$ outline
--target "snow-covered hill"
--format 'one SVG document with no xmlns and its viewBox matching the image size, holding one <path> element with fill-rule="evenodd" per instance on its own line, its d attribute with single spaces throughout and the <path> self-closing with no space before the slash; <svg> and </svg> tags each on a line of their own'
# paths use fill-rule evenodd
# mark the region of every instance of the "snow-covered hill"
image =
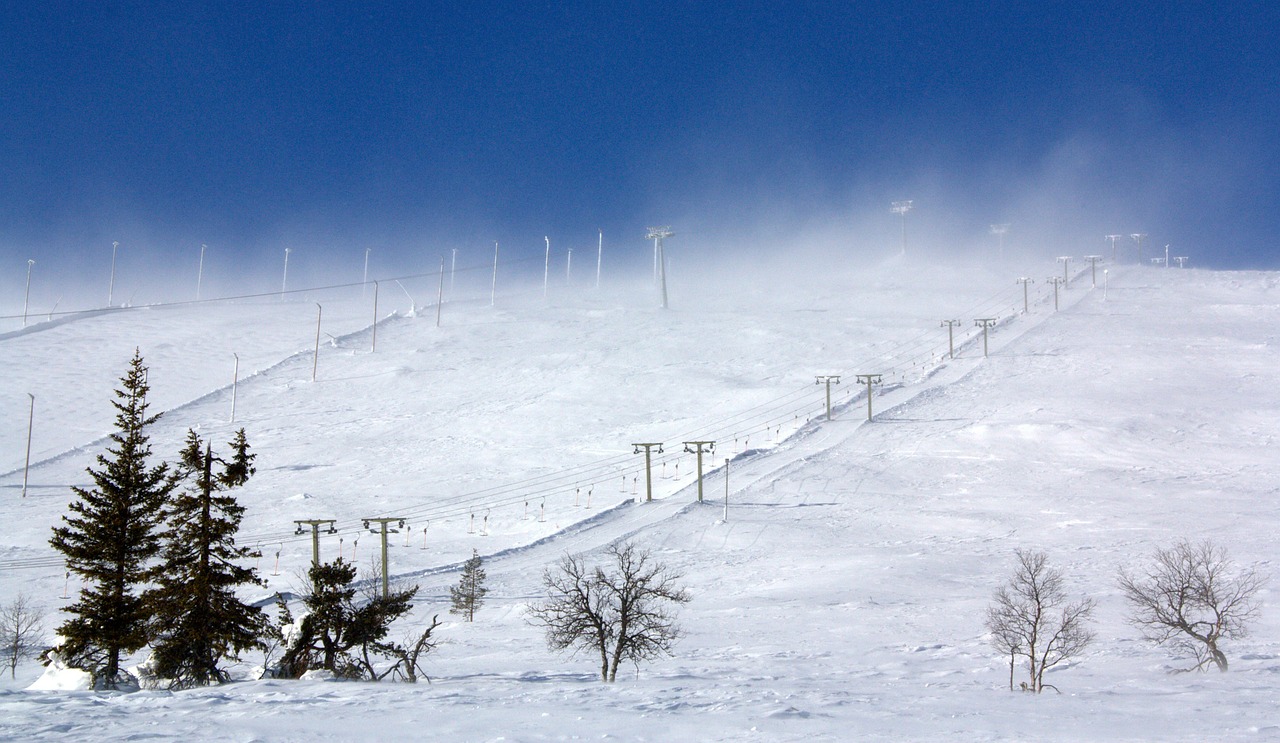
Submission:
<svg viewBox="0 0 1280 743">
<path fill-rule="evenodd" d="M 1053 307 L 1052 290 L 1039 281 L 1024 315 L 1020 271 L 1054 274 L 1050 263 L 1013 268 L 887 264 L 866 270 L 723 276 L 677 285 L 672 311 L 657 310 L 650 287 L 555 287 L 490 299 L 479 286 L 447 300 L 441 314 L 381 295 L 374 351 L 372 296 L 361 286 L 289 296 L 88 313 L 0 334 L 5 371 L 0 404 L 0 510 L 7 532 L 0 554 L 0 600 L 24 590 L 55 610 L 74 589 L 45 543 L 111 426 L 110 392 L 136 346 L 149 364 L 154 406 L 166 414 L 152 432 L 155 451 L 172 457 L 187 427 L 222 441 L 242 424 L 258 456 L 259 473 L 244 490 L 244 542 L 261 545 L 269 592 L 293 590 L 310 557 L 310 535 L 294 535 L 294 519 L 335 519 L 340 533 L 322 538 L 322 554 L 368 562 L 378 545 L 361 518 L 403 516 L 409 526 L 391 540 L 391 573 L 423 585 L 419 615 L 444 614 L 458 563 L 476 549 L 485 556 L 493 594 L 474 624 L 449 623 L 431 660 L 434 684 L 408 686 L 251 681 L 210 690 L 116 696 L 21 691 L 40 671 L 0 687 L 0 719 L 11 738 L 205 737 L 314 740 L 395 739 L 479 740 L 672 739 L 1280 739 L 1280 620 L 1269 597 L 1252 638 L 1230 645 L 1230 674 L 1168 676 L 1171 661 L 1126 626 L 1114 572 L 1179 537 L 1215 539 L 1239 560 L 1273 570 L 1280 472 L 1272 446 L 1280 425 L 1277 379 L 1280 276 L 1111 266 L 1106 294 L 1083 272 Z M 607 688 L 595 681 L 591 662 L 552 655 L 522 615 L 544 568 L 565 552 L 590 552 L 627 536 L 682 570 L 692 593 L 677 654 Z M 1005 691 L 1007 669 L 983 637 L 982 610 L 1009 572 L 1015 547 L 1042 549 L 1070 576 L 1069 590 L 1098 599 L 1098 641 L 1080 661 L 1052 673 L 1063 694 L 1034 698 Z M 717 440 L 699 505 L 687 440 Z M 634 442 L 665 442 L 653 466 L 655 502 L 645 502 L 643 463 Z M 30 393 L 36 398 L 28 495 L 21 498 Z M 831 422 L 815 375 L 841 374 Z M 859 374 L 882 374 L 869 424 Z M 997 318 L 986 359 L 975 318 Z M 941 320 L 959 320 L 953 360 Z M 320 311 L 321 354 L 311 353 Z"/>
</svg>

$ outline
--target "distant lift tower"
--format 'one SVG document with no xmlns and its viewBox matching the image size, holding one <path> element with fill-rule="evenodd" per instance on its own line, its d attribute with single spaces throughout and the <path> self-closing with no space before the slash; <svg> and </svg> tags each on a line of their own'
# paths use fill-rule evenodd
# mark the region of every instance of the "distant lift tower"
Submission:
<svg viewBox="0 0 1280 743">
<path fill-rule="evenodd" d="M 1141 265 L 1142 257 L 1142 248 L 1143 242 L 1148 235 L 1145 233 L 1133 233 L 1129 236 L 1136 242 L 1136 248 L 1137 252 L 1136 259 L 1138 264 Z"/>
<path fill-rule="evenodd" d="M 661 306 L 664 310 L 668 308 L 668 297 L 665 270 L 665 258 L 663 244 L 663 240 L 674 235 L 669 226 L 661 226 L 659 227 L 650 227 L 646 238 L 654 240 L 655 279 L 660 282 L 662 299 Z"/>
<path fill-rule="evenodd" d="M 1124 236 L 1123 235 L 1115 234 L 1109 234 L 1104 237 L 1111 242 L 1112 252 L 1112 256 L 1111 260 L 1113 263 L 1117 261 L 1116 241 Z"/>
<path fill-rule="evenodd" d="M 991 233 L 997 235 L 999 240 L 998 257 L 1002 259 L 1003 255 L 1004 236 L 1007 234 L 1011 225 L 1007 223 L 1002 223 L 1000 224 L 992 224 L 990 227 Z"/>
<path fill-rule="evenodd" d="M 901 216 L 902 226 L 902 235 L 901 252 L 905 256 L 907 239 L 906 236 L 906 215 L 913 207 L 913 200 L 904 200 L 902 201 L 896 201 L 892 202 L 891 209 L 892 212 Z"/>
</svg>

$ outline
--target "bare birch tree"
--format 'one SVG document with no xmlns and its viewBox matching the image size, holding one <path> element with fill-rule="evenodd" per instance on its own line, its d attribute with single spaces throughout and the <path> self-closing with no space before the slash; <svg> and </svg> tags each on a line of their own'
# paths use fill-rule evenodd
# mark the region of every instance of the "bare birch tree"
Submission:
<svg viewBox="0 0 1280 743">
<path fill-rule="evenodd" d="M 16 678 L 16 667 L 23 659 L 35 659 L 46 649 L 43 624 L 44 614 L 43 608 L 33 604 L 29 596 L 20 591 L 15 599 L 0 609 L 0 659 L 10 667 L 11 678 Z"/>
<path fill-rule="evenodd" d="M 1171 547 L 1157 549 L 1153 556 L 1153 564 L 1139 575 L 1120 569 L 1119 584 L 1132 608 L 1129 620 L 1150 641 L 1192 654 L 1197 663 L 1182 671 L 1203 670 L 1211 662 L 1222 672 L 1228 671 L 1228 659 L 1219 646 L 1222 640 L 1243 638 L 1260 610 L 1256 595 L 1266 581 L 1253 567 L 1238 571 L 1225 549 L 1205 540 L 1195 545 L 1183 539 Z"/>
<path fill-rule="evenodd" d="M 1081 653 L 1095 637 L 1088 626 L 1095 604 L 1092 599 L 1085 598 L 1073 603 L 1068 603 L 1061 571 L 1048 565 L 1046 553 L 1020 550 L 1016 550 L 1017 564 L 1008 584 L 998 589 L 987 611 L 986 624 L 994 647 L 1009 658 L 1011 690 L 1013 686 L 1015 661 L 1019 657 L 1026 657 L 1029 680 L 1021 685 L 1023 689 L 1039 693 L 1046 687 L 1057 689 L 1043 681 L 1045 671 Z"/>
<path fill-rule="evenodd" d="M 612 565 L 589 567 L 581 556 L 566 555 L 556 566 L 545 571 L 543 582 L 550 596 L 529 607 L 531 622 L 545 627 L 547 641 L 550 649 L 594 652 L 599 654 L 601 681 L 615 682 L 618 667 L 624 661 L 638 662 L 669 654 L 680 632 L 675 620 L 674 605 L 687 603 L 691 597 L 679 584 L 681 575 L 653 559 L 649 552 L 626 543 L 612 545 L 605 551 Z"/>
</svg>

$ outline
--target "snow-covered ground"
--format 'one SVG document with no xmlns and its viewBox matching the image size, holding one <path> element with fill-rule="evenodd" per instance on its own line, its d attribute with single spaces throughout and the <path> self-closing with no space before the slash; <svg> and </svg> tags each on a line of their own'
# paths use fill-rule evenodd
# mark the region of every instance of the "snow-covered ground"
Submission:
<svg viewBox="0 0 1280 743">
<path fill-rule="evenodd" d="M 672 310 L 656 309 L 651 286 L 553 287 L 488 297 L 488 286 L 462 286 L 437 314 L 382 286 L 374 347 L 372 291 L 358 286 L 289 296 L 91 313 L 0 330 L 4 372 L 0 401 L 1 601 L 25 590 L 56 614 L 71 586 L 46 540 L 111 427 L 110 393 L 136 346 L 150 365 L 156 453 L 172 458 L 187 427 L 221 442 L 242 424 L 258 457 L 258 473 L 244 490 L 243 542 L 261 546 L 268 594 L 295 590 L 311 555 L 310 535 L 294 535 L 294 519 L 336 519 L 339 534 L 322 536 L 321 553 L 367 564 L 379 545 L 359 520 L 390 515 L 408 519 L 390 545 L 391 574 L 423 586 L 416 618 L 446 617 L 428 686 L 251 680 L 206 690 L 120 694 L 25 691 L 42 670 L 30 663 L 0 684 L 0 735 L 7 739 L 214 738 L 240 740 L 740 740 L 744 739 L 1129 740 L 1280 740 L 1280 621 L 1269 589 L 1253 636 L 1230 645 L 1231 673 L 1167 675 L 1178 664 L 1127 627 L 1114 573 L 1177 538 L 1211 538 L 1272 573 L 1280 514 L 1278 458 L 1280 275 L 1110 266 L 1108 293 L 1080 273 L 1054 313 L 1051 289 L 1038 279 L 1025 316 L 1019 275 L 1051 276 L 1060 266 L 928 266 L 894 261 L 863 270 L 764 271 L 673 282 Z M 619 538 L 633 538 L 682 571 L 694 599 L 680 614 L 686 633 L 672 658 L 631 670 L 613 686 L 598 683 L 591 660 L 551 654 L 522 609 L 538 592 L 541 571 L 566 552 L 593 552 Z M 1051 674 L 1062 695 L 1008 693 L 1006 667 L 984 638 L 983 608 L 1010 571 L 1015 547 L 1042 549 L 1069 575 L 1069 590 L 1096 598 L 1098 641 L 1080 660 Z M 473 547 L 485 556 L 492 594 L 472 625 L 447 615 L 447 591 Z M 699 505 L 690 440 L 716 440 Z M 665 442 L 653 465 L 655 502 L 644 502 L 643 460 L 633 442 Z M 36 401 L 28 497 L 20 498 L 31 393 Z M 858 374 L 884 374 L 870 425 Z M 815 375 L 842 374 L 830 422 Z M 974 318 L 997 317 L 986 359 Z M 960 320 L 951 361 L 942 319 Z M 320 356 L 313 356 L 318 301 L 322 306 Z M 235 354 L 240 358 L 233 425 L 230 421 Z"/>
</svg>

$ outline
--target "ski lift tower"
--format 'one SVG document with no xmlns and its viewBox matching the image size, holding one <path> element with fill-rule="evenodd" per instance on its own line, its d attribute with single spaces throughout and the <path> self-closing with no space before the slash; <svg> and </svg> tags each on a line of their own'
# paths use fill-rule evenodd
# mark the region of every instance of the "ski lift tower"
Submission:
<svg viewBox="0 0 1280 743">
<path fill-rule="evenodd" d="M 1110 234 L 1105 236 L 1106 239 L 1110 240 L 1112 249 L 1112 261 L 1113 263 L 1117 261 L 1116 241 L 1124 236 L 1123 235 L 1115 234 Z"/>
<path fill-rule="evenodd" d="M 900 215 L 902 219 L 902 254 L 905 255 L 906 245 L 906 215 L 913 207 L 913 200 L 904 200 L 902 201 L 896 201 L 892 202 L 891 211 L 896 214 Z"/>
<path fill-rule="evenodd" d="M 1144 239 L 1148 237 L 1147 233 L 1133 233 L 1129 236 L 1137 243 L 1137 254 L 1136 259 L 1138 264 L 1141 265 L 1142 255 L 1142 247 Z"/>
<path fill-rule="evenodd" d="M 654 240 L 656 277 L 660 281 L 662 301 L 661 306 L 664 310 L 668 308 L 668 297 L 665 272 L 665 258 L 663 246 L 663 240 L 674 235 L 669 226 L 649 227 L 647 237 Z"/>
<path fill-rule="evenodd" d="M 1003 251 L 1004 237 L 1008 232 L 1011 225 L 1008 223 L 1003 223 L 999 224 L 991 224 L 990 229 L 991 233 L 998 236 L 998 257 L 1003 260 Z"/>
</svg>

